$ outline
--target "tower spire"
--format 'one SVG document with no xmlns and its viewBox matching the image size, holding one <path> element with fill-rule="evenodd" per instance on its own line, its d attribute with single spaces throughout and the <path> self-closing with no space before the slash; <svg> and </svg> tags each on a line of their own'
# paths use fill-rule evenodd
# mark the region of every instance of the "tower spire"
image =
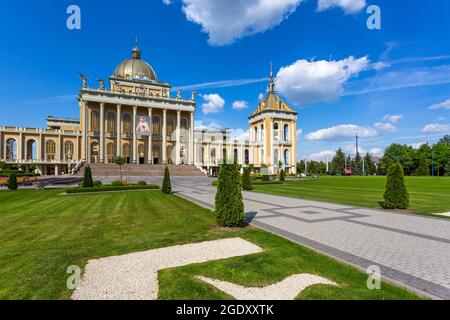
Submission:
<svg viewBox="0 0 450 320">
<path fill-rule="evenodd" d="M 273 73 L 273 64 L 274 63 L 270 62 L 270 73 L 269 78 L 268 93 L 275 93 L 275 85 Z"/>
</svg>

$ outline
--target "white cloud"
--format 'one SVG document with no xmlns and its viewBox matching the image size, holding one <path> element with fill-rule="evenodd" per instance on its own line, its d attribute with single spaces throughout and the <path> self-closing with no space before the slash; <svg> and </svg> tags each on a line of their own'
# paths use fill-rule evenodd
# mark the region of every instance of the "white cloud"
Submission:
<svg viewBox="0 0 450 320">
<path fill-rule="evenodd" d="M 289 101 L 295 105 L 302 103 L 307 103 L 338 100 L 342 94 L 344 84 L 352 77 L 356 76 L 362 71 L 373 68 L 367 56 L 357 59 L 352 56 L 345 59 L 337 61 L 328 61 L 324 60 L 316 61 L 299 60 L 288 66 L 281 68 L 277 74 L 276 80 L 277 90 L 283 94 Z"/>
<path fill-rule="evenodd" d="M 207 94 L 201 95 L 204 101 L 202 105 L 202 109 L 203 113 L 207 114 L 210 113 L 217 113 L 223 110 L 223 108 L 225 104 L 225 100 L 218 94 L 214 93 L 215 94 Z"/>
<path fill-rule="evenodd" d="M 384 116 L 383 121 L 386 121 L 392 123 L 396 123 L 400 121 L 402 118 L 403 120 L 403 115 L 399 114 L 397 115 L 388 115 Z"/>
<path fill-rule="evenodd" d="M 249 140 L 249 130 L 247 129 L 238 128 L 236 129 L 231 129 L 229 130 L 231 139 L 234 140 L 242 141 Z"/>
<path fill-rule="evenodd" d="M 437 133 L 450 133 L 450 124 L 427 124 L 422 130 L 423 133 L 428 133 L 432 134 Z"/>
<path fill-rule="evenodd" d="M 235 101 L 234 101 L 232 106 L 234 110 L 235 109 L 239 110 L 246 109 L 248 108 L 248 103 L 247 101 L 237 100 Z"/>
<path fill-rule="evenodd" d="M 384 153 L 382 149 L 380 148 L 373 148 L 372 149 L 371 148 L 369 152 L 371 155 L 378 156 L 382 156 Z"/>
<path fill-rule="evenodd" d="M 409 146 L 413 147 L 412 148 L 417 150 L 418 149 L 423 145 L 428 143 L 425 141 L 422 142 L 409 144 Z"/>
<path fill-rule="evenodd" d="M 391 132 L 392 133 L 397 131 L 397 127 L 390 123 L 389 123 L 378 122 L 374 124 L 374 128 L 378 130 L 379 131 L 387 132 Z"/>
<path fill-rule="evenodd" d="M 329 128 L 323 129 L 310 133 L 306 135 L 305 139 L 309 141 L 326 140 L 344 140 L 351 139 L 357 134 L 362 138 L 374 137 L 378 135 L 378 133 L 376 129 L 368 127 L 362 127 L 357 125 L 351 124 L 345 125 L 339 125 Z"/>
<path fill-rule="evenodd" d="M 187 20 L 202 26 L 202 31 L 209 34 L 208 42 L 212 45 L 223 45 L 230 44 L 241 38 L 263 32 L 272 28 L 280 24 L 293 13 L 303 0 L 236 0 L 232 1 L 226 0 L 182 0 L 183 6 L 182 10 L 186 16 Z M 170 4 L 171 0 L 163 0 L 165 4 Z"/>
<path fill-rule="evenodd" d="M 203 121 L 199 120 L 197 122 L 197 119 L 194 123 L 194 128 L 200 130 L 215 130 L 223 128 L 221 126 L 221 125 L 214 121 L 213 121 L 208 124 L 203 123 Z"/>
<path fill-rule="evenodd" d="M 303 131 L 302 129 L 298 129 L 296 133 L 297 140 L 301 140 L 300 139 L 302 135 Z"/>
<path fill-rule="evenodd" d="M 428 108 L 431 110 L 443 109 L 447 109 L 450 110 L 450 99 L 449 99 L 445 101 L 437 104 L 432 105 Z"/>
<path fill-rule="evenodd" d="M 163 3 L 167 5 L 169 5 L 173 2 L 170 0 L 162 0 Z"/>
<path fill-rule="evenodd" d="M 320 152 L 312 154 L 307 157 L 309 161 L 310 160 L 314 160 L 319 161 L 326 159 L 328 156 L 329 161 L 331 161 L 333 157 L 334 157 L 336 153 L 335 151 L 325 150 Z"/>
<path fill-rule="evenodd" d="M 448 119 L 445 117 L 441 117 L 443 116 L 439 117 L 438 116 L 437 121 L 445 121 Z"/>
<path fill-rule="evenodd" d="M 261 101 L 265 98 L 266 95 L 262 93 L 261 92 L 258 96 L 258 100 Z"/>
<path fill-rule="evenodd" d="M 331 8 L 338 7 L 342 8 L 345 12 L 346 13 L 351 14 L 356 13 L 362 10 L 366 5 L 366 1 L 364 0 L 319 0 L 318 3 L 318 11 L 323 11 Z"/>
</svg>

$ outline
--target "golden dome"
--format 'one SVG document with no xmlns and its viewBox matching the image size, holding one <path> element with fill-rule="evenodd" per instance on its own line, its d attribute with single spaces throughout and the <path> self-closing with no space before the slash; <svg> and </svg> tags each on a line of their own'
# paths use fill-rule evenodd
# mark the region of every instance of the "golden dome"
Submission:
<svg viewBox="0 0 450 320">
<path fill-rule="evenodd" d="M 136 46 L 132 51 L 132 57 L 124 61 L 118 65 L 114 72 L 113 77 L 118 78 L 132 80 L 157 81 L 157 77 L 155 72 L 149 63 L 141 59 L 140 49 Z"/>
</svg>

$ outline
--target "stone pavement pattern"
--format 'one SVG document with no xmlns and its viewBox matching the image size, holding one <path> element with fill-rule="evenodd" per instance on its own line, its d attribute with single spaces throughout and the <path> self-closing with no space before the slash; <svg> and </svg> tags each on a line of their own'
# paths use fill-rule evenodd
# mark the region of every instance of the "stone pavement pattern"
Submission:
<svg viewBox="0 0 450 320">
<path fill-rule="evenodd" d="M 383 276 L 402 283 L 408 286 L 442 299 L 450 299 L 450 220 L 438 219 L 416 215 L 388 213 L 380 210 L 363 208 L 276 196 L 247 192 L 243 192 L 246 216 L 251 224 L 365 269 L 373 264 L 379 266 Z M 178 194 L 209 208 L 213 208 L 216 189 L 211 185 L 212 180 L 205 177 L 196 177 L 186 178 L 178 177 L 172 180 L 173 189 Z"/>
</svg>

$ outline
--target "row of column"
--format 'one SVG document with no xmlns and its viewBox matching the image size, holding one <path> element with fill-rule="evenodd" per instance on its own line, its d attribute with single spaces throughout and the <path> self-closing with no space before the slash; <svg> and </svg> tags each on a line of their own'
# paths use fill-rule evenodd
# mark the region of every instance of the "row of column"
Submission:
<svg viewBox="0 0 450 320">
<path fill-rule="evenodd" d="M 85 100 L 82 104 L 82 121 L 83 125 L 82 138 L 82 158 L 87 161 L 89 147 L 88 142 L 88 130 L 89 126 L 88 121 L 88 105 Z M 105 159 L 104 136 L 104 103 L 100 103 L 100 141 L 99 146 L 100 162 L 104 163 Z M 163 109 L 162 136 L 162 154 L 163 164 L 167 164 L 167 109 Z M 136 126 L 137 106 L 133 106 L 132 130 L 133 134 L 132 154 L 133 163 L 137 163 L 138 156 Z M 190 111 L 189 138 L 189 164 L 194 164 L 194 113 Z M 178 109 L 177 114 L 176 139 L 176 164 L 181 164 L 181 159 L 180 155 L 181 149 L 181 111 Z M 121 129 L 121 105 L 117 104 L 117 113 L 116 129 L 117 127 L 116 142 L 117 147 L 116 153 L 117 157 L 121 155 L 121 140 L 122 136 Z M 148 138 L 148 163 L 153 163 L 152 146 L 152 131 L 151 129 Z M 152 108 L 148 108 L 148 117 L 152 119 Z"/>
</svg>

